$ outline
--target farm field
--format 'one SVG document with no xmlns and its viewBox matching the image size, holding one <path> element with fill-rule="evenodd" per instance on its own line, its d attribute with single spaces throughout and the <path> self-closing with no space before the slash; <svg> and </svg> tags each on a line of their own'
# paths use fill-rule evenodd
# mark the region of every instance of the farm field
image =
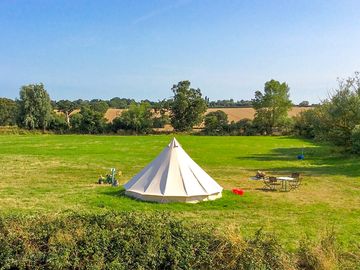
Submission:
<svg viewBox="0 0 360 270">
<path fill-rule="evenodd" d="M 123 172 L 119 180 L 122 185 L 155 157 L 171 140 L 172 136 L 102 136 L 80 135 L 0 135 L 0 214 L 5 215 L 24 214 L 29 215 L 42 214 L 57 215 L 73 211 L 78 212 L 133 211 L 168 211 L 187 222 L 204 222 L 214 225 L 220 233 L 239 233 L 245 236 L 252 234 L 260 228 L 278 235 L 285 246 L 290 249 L 297 247 L 300 240 L 306 238 L 315 239 L 328 230 L 334 230 L 343 248 L 347 250 L 356 250 L 360 241 L 360 158 L 345 157 L 324 145 L 318 145 L 306 140 L 289 137 L 214 137 L 175 135 L 178 140 L 193 159 L 224 187 L 223 198 L 215 201 L 196 204 L 183 204 L 179 203 L 163 204 L 141 202 L 124 196 L 123 187 L 114 188 L 95 184 L 100 174 L 105 175 L 112 166 Z M 303 185 L 293 192 L 266 192 L 261 189 L 264 184 L 260 181 L 248 180 L 257 170 L 262 170 L 274 175 L 287 175 L 295 171 L 302 173 Z M 236 187 L 245 189 L 245 196 L 238 196 L 231 193 L 231 189 Z M 305 160 L 300 161 L 295 158 L 304 147 Z"/>
<path fill-rule="evenodd" d="M 229 123 L 233 121 L 236 122 L 246 118 L 251 119 L 253 119 L 255 114 L 255 110 L 253 108 L 245 107 L 241 107 L 239 108 L 208 108 L 205 114 L 219 110 L 224 111 L 228 116 Z M 112 122 L 114 118 L 115 118 L 121 115 L 121 113 L 126 109 L 121 109 L 109 108 L 106 112 L 104 116 L 107 120 L 108 122 Z M 295 106 L 290 109 L 288 113 L 289 117 L 293 117 L 298 115 L 301 112 L 307 110 L 312 109 L 312 107 L 299 107 Z M 74 113 L 80 112 L 79 111 L 79 110 L 74 111 Z"/>
</svg>

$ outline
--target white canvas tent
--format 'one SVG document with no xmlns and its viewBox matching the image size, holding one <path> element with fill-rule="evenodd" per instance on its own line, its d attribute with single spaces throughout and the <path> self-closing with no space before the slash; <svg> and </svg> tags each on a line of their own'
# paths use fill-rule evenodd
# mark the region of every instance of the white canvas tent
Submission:
<svg viewBox="0 0 360 270">
<path fill-rule="evenodd" d="M 135 198 L 148 201 L 164 202 L 174 202 L 174 201 L 195 203 L 200 201 L 213 200 L 221 197 L 222 187 L 206 173 L 203 169 L 198 166 L 182 148 L 175 137 L 168 146 L 148 165 L 128 182 L 124 186 L 126 190 L 125 194 Z"/>
</svg>

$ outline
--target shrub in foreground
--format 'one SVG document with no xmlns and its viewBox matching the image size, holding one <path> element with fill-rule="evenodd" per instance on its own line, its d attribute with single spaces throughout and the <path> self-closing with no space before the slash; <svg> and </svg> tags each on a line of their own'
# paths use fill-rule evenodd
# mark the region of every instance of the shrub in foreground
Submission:
<svg viewBox="0 0 360 270">
<path fill-rule="evenodd" d="M 51 269 L 66 269 L 70 268 L 81 269 L 190 269 L 195 265 L 199 266 L 211 265 L 211 258 L 209 254 L 210 234 L 203 233 L 201 229 L 189 230 L 179 221 L 162 215 L 146 215 L 123 213 L 124 214 L 88 215 L 74 215 L 58 218 L 41 217 L 31 218 L 24 218 L 20 217 L 0 219 L 0 264 L 3 269 L 32 269 L 36 268 Z"/>
<path fill-rule="evenodd" d="M 47 216 L 29 217 L 0 217 L 0 269 L 7 269 L 230 269 L 334 269 L 340 265 L 342 255 L 335 247 L 333 238 L 324 238 L 320 246 L 302 245 L 297 254 L 290 254 L 281 246 L 275 236 L 258 231 L 254 236 L 248 239 L 242 239 L 236 234 L 220 236 L 207 226 L 196 224 L 187 225 L 177 219 L 161 213 L 110 213 L 99 215 L 83 215 L 75 214 L 52 217 Z M 342 261 L 348 262 L 347 269 L 354 269 L 358 257 L 350 253 L 350 259 Z"/>
</svg>

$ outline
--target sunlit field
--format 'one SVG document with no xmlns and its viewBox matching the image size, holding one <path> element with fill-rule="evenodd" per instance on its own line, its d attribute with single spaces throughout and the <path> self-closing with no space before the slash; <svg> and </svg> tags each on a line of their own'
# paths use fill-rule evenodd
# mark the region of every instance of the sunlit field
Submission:
<svg viewBox="0 0 360 270">
<path fill-rule="evenodd" d="M 40 214 L 59 215 L 70 212 L 141 211 L 168 211 L 187 222 L 202 222 L 214 225 L 220 233 L 238 233 L 246 236 L 261 228 L 266 231 L 278 234 L 284 245 L 290 249 L 297 247 L 299 240 L 309 237 L 313 239 L 329 230 L 334 230 L 340 243 L 345 249 L 355 250 L 360 239 L 360 159 L 333 152 L 327 146 L 315 144 L 309 141 L 288 137 L 226 137 L 176 136 L 183 147 L 193 159 L 224 187 L 223 198 L 215 201 L 196 204 L 162 204 L 142 202 L 124 196 L 123 188 L 96 184 L 98 177 L 107 173 L 112 166 L 121 171 L 119 181 L 122 185 L 154 158 L 171 140 L 172 136 L 129 136 L 37 135 L 15 136 L 1 135 L 0 140 L 0 214 L 5 215 L 23 214 L 28 215 Z M 288 175 L 292 172 L 301 172 L 302 184 L 299 189 L 289 192 L 267 192 L 262 190 L 263 185 L 262 181 L 248 180 L 259 170 L 263 170 L 273 175 Z M 244 188 L 244 196 L 232 195 L 231 188 Z M 296 156 L 301 153 L 304 148 L 305 160 L 297 160 Z"/>
</svg>

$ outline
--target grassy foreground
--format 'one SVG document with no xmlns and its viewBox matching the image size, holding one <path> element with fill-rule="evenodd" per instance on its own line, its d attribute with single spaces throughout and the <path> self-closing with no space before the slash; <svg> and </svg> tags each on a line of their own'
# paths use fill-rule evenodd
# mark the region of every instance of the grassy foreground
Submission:
<svg viewBox="0 0 360 270">
<path fill-rule="evenodd" d="M 111 166 L 121 170 L 120 183 L 124 183 L 155 157 L 171 139 L 171 136 L 136 136 L 36 135 L 18 136 L 2 135 L 0 139 L 0 211 L 1 215 L 23 214 L 34 215 L 39 213 L 55 215 L 68 211 L 87 213 L 98 213 L 110 210 L 143 211 L 166 210 L 187 221 L 210 223 L 216 226 L 220 232 L 237 232 L 243 235 L 251 235 L 262 226 L 265 231 L 276 233 L 288 249 L 295 249 L 300 239 L 307 237 L 314 239 L 327 230 L 335 230 L 340 243 L 345 250 L 357 250 L 360 239 L 360 159 L 331 152 L 326 146 L 320 146 L 308 141 L 286 137 L 220 137 L 176 136 L 179 141 L 192 158 L 226 189 L 221 200 L 196 204 L 161 204 L 141 202 L 123 196 L 123 189 L 94 184 L 101 173 L 105 175 Z M 259 169 L 278 175 L 287 175 L 295 170 L 303 173 L 303 184 L 298 190 L 286 193 L 278 192 L 265 192 L 261 190 L 262 182 L 248 180 Z M 245 196 L 233 195 L 230 190 L 235 187 L 245 189 Z M 299 152 L 304 148 L 306 160 L 297 161 L 296 156 Z"/>
</svg>

